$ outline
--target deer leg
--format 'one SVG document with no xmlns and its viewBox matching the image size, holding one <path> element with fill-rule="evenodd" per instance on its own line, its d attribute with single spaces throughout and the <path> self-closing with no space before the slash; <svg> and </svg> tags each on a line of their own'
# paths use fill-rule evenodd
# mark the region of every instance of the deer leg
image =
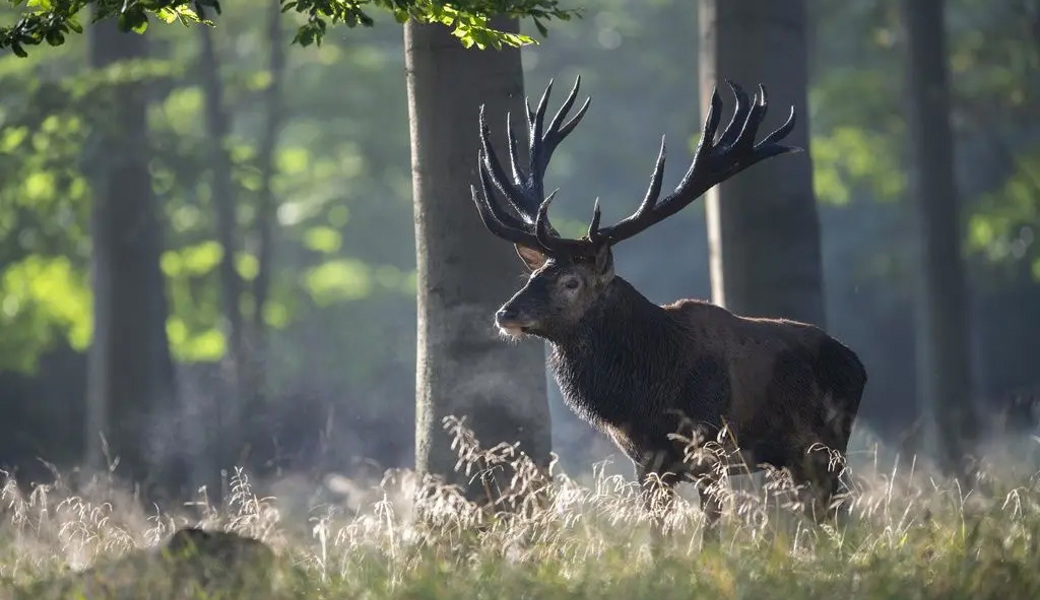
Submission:
<svg viewBox="0 0 1040 600">
<path fill-rule="evenodd" d="M 705 517 L 705 527 L 715 529 L 722 514 L 722 504 L 717 492 L 711 488 L 717 481 L 713 478 L 709 478 L 705 477 L 700 480 L 697 485 L 700 502 L 702 511 Z"/>
<path fill-rule="evenodd" d="M 722 512 L 722 503 L 717 490 L 711 488 L 718 482 L 716 478 L 709 476 L 701 476 L 696 483 L 699 496 L 701 509 L 704 515 L 704 523 L 703 536 L 704 542 L 717 542 L 721 540 L 721 534 L 719 523 Z"/>
<path fill-rule="evenodd" d="M 718 449 L 711 449 L 703 445 L 705 441 L 713 439 L 712 432 L 704 428 L 695 429 L 691 439 L 700 441 L 693 446 L 684 448 L 684 461 L 687 469 L 686 478 L 697 486 L 701 509 L 704 515 L 704 540 L 708 541 L 721 539 L 718 523 L 722 513 L 722 503 L 717 484 L 727 471 L 722 462 L 723 459 Z"/>
<path fill-rule="evenodd" d="M 658 519 L 666 514 L 674 504 L 673 497 L 676 474 L 669 472 L 662 472 L 662 467 L 667 464 L 667 453 L 663 451 L 653 451 L 639 461 L 637 468 L 637 477 L 641 487 L 644 509 L 653 517 Z"/>
<path fill-rule="evenodd" d="M 655 556 L 660 552 L 664 537 L 664 521 L 668 514 L 673 509 L 675 494 L 674 487 L 677 482 L 676 474 L 669 472 L 662 472 L 662 467 L 667 461 L 667 453 L 663 451 L 654 451 L 647 454 L 638 462 L 637 475 L 641 488 L 641 493 L 644 509 L 650 520 L 651 551 Z"/>
<path fill-rule="evenodd" d="M 804 485 L 803 496 L 806 515 L 812 518 L 817 522 L 832 522 L 836 520 L 838 515 L 837 507 L 831 505 L 835 496 L 841 490 L 841 466 L 832 465 L 829 452 L 813 448 L 803 453 L 798 460 L 792 462 L 790 466 L 793 476 L 797 483 Z"/>
</svg>

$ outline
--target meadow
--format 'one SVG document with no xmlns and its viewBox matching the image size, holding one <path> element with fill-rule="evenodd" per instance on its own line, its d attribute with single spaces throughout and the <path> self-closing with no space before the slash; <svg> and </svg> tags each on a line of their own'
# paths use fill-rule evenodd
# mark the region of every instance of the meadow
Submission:
<svg viewBox="0 0 1040 600">
<path fill-rule="evenodd" d="M 341 598 L 462 599 L 641 598 L 782 599 L 821 598 L 935 599 L 1040 598 L 1040 439 L 1029 435 L 992 444 L 980 466 L 980 485 L 967 493 L 920 461 L 899 461 L 859 435 L 849 455 L 847 514 L 840 524 L 817 525 L 803 517 L 796 492 L 782 472 L 735 478 L 725 488 L 727 507 L 719 542 L 704 541 L 697 498 L 686 489 L 665 518 L 666 535 L 655 543 L 636 483 L 601 464 L 580 477 L 554 471 L 549 478 L 507 445 L 484 450 L 461 429 L 459 467 L 479 476 L 480 470 L 512 465 L 516 474 L 505 488 L 494 490 L 494 507 L 467 502 L 458 489 L 421 479 L 408 470 L 388 471 L 380 481 L 352 483 L 358 492 L 347 501 L 318 502 L 302 484 L 254 482 L 240 469 L 230 475 L 227 501 L 215 507 L 202 496 L 194 505 L 145 511 L 111 473 L 77 487 L 56 474 L 54 482 L 25 489 L 8 476 L 1 490 L 0 571 L 7 598 Z M 262 540 L 273 552 L 273 560 L 252 552 L 220 555 L 221 564 L 208 579 L 172 566 L 156 550 L 176 529 L 188 524 Z M 213 584 L 232 571 L 241 575 L 234 583 Z M 262 495 L 264 487 L 280 490 L 286 497 Z"/>
</svg>

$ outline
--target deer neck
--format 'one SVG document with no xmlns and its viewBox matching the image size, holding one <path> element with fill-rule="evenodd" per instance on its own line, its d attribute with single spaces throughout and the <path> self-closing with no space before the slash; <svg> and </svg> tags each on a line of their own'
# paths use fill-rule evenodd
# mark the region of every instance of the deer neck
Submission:
<svg viewBox="0 0 1040 600">
<path fill-rule="evenodd" d="M 646 298 L 625 280 L 615 277 L 600 299 L 574 328 L 552 342 L 550 365 L 566 402 L 580 416 L 591 422 L 621 423 L 631 419 L 633 411 L 642 412 L 651 409 L 655 388 L 680 366 L 682 355 L 682 330 L 669 313 Z"/>
</svg>

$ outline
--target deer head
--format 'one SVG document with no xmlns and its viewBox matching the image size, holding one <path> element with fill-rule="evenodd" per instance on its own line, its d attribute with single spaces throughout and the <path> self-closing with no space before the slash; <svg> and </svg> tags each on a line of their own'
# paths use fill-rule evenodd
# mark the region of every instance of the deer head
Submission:
<svg viewBox="0 0 1040 600">
<path fill-rule="evenodd" d="M 531 334 L 552 339 L 554 334 L 574 327 L 607 290 L 614 278 L 612 247 L 681 210 L 717 184 L 767 158 L 801 149 L 778 143 L 792 131 L 796 117 L 793 106 L 786 123 L 756 144 L 754 138 L 767 110 L 766 89 L 761 85 L 751 101 L 739 85 L 726 80 L 736 99 L 735 111 L 724 131 L 717 137 L 722 102 L 717 90 L 713 90 L 710 107 L 692 163 L 677 187 L 665 199 L 660 199 L 666 150 L 663 137 L 646 196 L 633 214 L 612 226 L 600 227 L 600 207 L 597 198 L 587 234 L 578 240 L 561 237 L 551 225 L 547 212 L 556 193 L 544 195 L 543 176 L 556 146 L 580 123 L 592 100 L 588 98 L 571 120 L 563 122 L 578 95 L 580 76 L 563 104 L 546 128 L 544 118 L 552 84 L 550 80 L 534 112 L 527 106 L 529 151 L 527 173 L 519 167 L 517 142 L 507 113 L 507 140 L 512 172 L 508 176 L 492 147 L 482 105 L 480 112 L 480 149 L 478 155 L 479 190 L 471 186 L 472 197 L 485 227 L 497 236 L 513 243 L 519 256 L 531 272 L 528 282 L 496 313 L 496 324 L 506 336 Z M 493 189 L 503 196 L 516 215 L 496 202 Z"/>
</svg>

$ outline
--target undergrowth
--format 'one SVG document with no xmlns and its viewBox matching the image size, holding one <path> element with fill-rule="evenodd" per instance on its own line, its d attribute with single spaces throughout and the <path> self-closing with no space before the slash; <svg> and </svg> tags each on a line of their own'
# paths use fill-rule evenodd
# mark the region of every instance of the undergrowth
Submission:
<svg viewBox="0 0 1040 600">
<path fill-rule="evenodd" d="M 392 470 L 369 488 L 369 499 L 356 508 L 332 503 L 314 507 L 308 515 L 283 514 L 277 497 L 263 497 L 245 472 L 234 471 L 228 501 L 217 507 L 200 498 L 201 517 L 187 518 L 185 510 L 142 509 L 111 477 L 101 477 L 76 490 L 56 474 L 53 482 L 24 491 L 7 475 L 0 490 L 0 579 L 8 591 L 76 575 L 85 569 L 113 565 L 109 581 L 141 579 L 141 562 L 131 562 L 164 543 L 176 529 L 188 525 L 259 539 L 275 551 L 277 568 L 262 567 L 270 598 L 518 598 L 753 598 L 902 598 L 1040 598 L 1040 478 L 1030 457 L 1040 448 L 1034 439 L 1011 451 L 992 451 L 979 467 L 980 485 L 968 492 L 923 465 L 894 461 L 886 467 L 876 452 L 854 454 L 845 475 L 850 490 L 839 522 L 818 524 L 804 517 L 797 491 L 782 471 L 724 481 L 725 512 L 718 541 L 705 541 L 696 494 L 681 494 L 662 518 L 666 534 L 654 537 L 639 486 L 620 475 L 609 475 L 602 464 L 581 478 L 539 468 L 508 444 L 484 450 L 460 421 L 450 421 L 460 459 L 459 469 L 484 482 L 485 497 L 472 503 L 456 488 L 406 470 Z M 490 472 L 509 473 L 507 478 L 480 478 Z M 184 577 L 181 571 L 164 572 L 166 578 Z M 117 576 L 119 565 L 133 565 Z"/>
</svg>

